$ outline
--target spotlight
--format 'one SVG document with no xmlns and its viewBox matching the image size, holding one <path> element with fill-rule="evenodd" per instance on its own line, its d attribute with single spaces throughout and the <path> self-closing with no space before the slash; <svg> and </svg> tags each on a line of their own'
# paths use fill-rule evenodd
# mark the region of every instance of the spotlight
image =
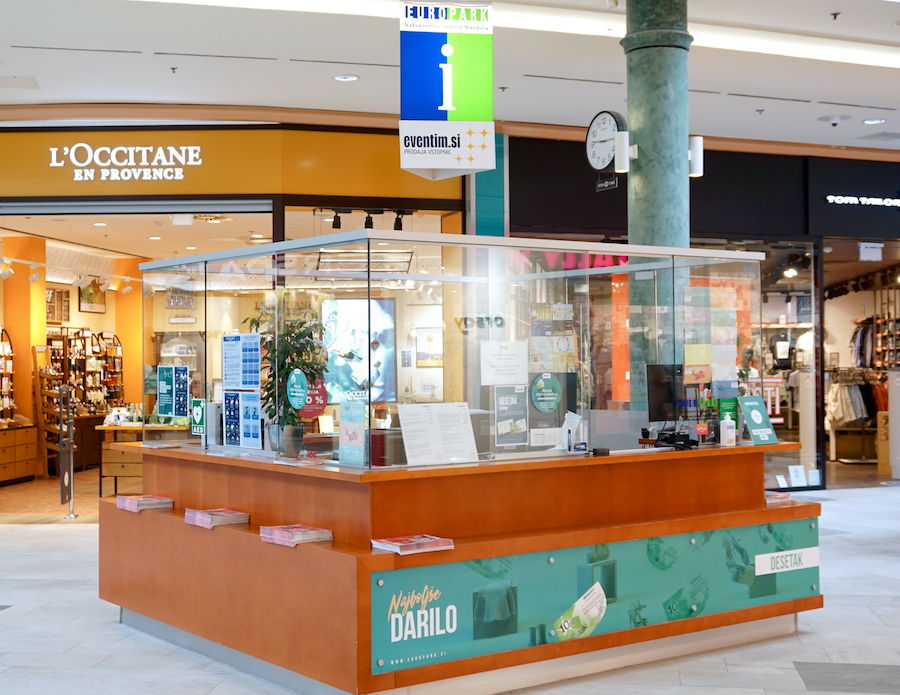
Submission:
<svg viewBox="0 0 900 695">
<path fill-rule="evenodd" d="M 122 290 L 122 294 L 125 295 L 131 292 L 133 288 L 130 284 L 127 284 Z"/>
<path fill-rule="evenodd" d="M 146 298 L 152 298 L 154 293 L 153 292 L 152 286 L 148 285 L 144 285 L 142 292 L 143 296 Z"/>
<path fill-rule="evenodd" d="M 788 278 L 792 278 L 798 276 L 798 271 L 794 266 L 789 266 L 783 271 L 783 275 Z"/>
<path fill-rule="evenodd" d="M 402 212 L 396 212 L 396 217 L 394 223 L 393 229 L 396 231 L 402 231 L 403 227 L 402 222 Z"/>
<path fill-rule="evenodd" d="M 374 222 L 372 217 L 370 213 L 367 213 L 367 215 L 365 221 L 365 229 L 373 229 L 374 227 Z"/>
<path fill-rule="evenodd" d="M 32 283 L 37 282 L 41 276 L 38 270 L 37 266 L 31 265 L 33 266 L 29 266 L 32 273 L 28 277 L 29 282 Z"/>
<path fill-rule="evenodd" d="M 6 267 L 0 274 L 0 279 L 4 280 L 9 278 L 10 276 L 14 274 L 14 270 L 8 263 Z"/>
<path fill-rule="evenodd" d="M 788 294 L 785 297 L 785 303 L 786 305 L 790 305 L 792 301 L 792 295 Z"/>
<path fill-rule="evenodd" d="M 99 290 L 102 292 L 106 292 L 109 288 L 110 284 L 107 280 L 103 280 L 99 286 Z"/>
<path fill-rule="evenodd" d="M 764 303 L 768 303 L 769 299 L 769 297 L 768 293 L 764 293 L 762 297 L 763 304 Z"/>
<path fill-rule="evenodd" d="M 335 212 L 332 224 L 332 228 L 335 229 L 341 229 L 341 222 L 340 215 L 336 212 Z"/>
</svg>

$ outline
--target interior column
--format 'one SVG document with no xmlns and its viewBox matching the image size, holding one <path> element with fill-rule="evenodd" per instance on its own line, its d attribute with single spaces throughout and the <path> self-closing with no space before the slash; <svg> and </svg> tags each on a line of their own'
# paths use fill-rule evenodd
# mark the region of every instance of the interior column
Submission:
<svg viewBox="0 0 900 695">
<path fill-rule="evenodd" d="M 131 258 L 116 258 L 114 275 L 132 278 L 132 291 L 125 295 L 121 291 L 126 283 L 122 280 L 117 280 L 115 331 L 122 345 L 122 363 L 124 387 L 124 399 L 126 403 L 143 403 L 143 339 L 142 318 L 143 300 L 141 279 L 142 274 L 138 266 L 147 259 Z"/>
</svg>

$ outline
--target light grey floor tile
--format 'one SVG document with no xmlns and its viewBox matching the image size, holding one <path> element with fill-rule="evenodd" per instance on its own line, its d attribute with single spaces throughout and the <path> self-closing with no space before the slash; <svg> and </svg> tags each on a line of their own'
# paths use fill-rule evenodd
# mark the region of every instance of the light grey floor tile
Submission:
<svg viewBox="0 0 900 695">
<path fill-rule="evenodd" d="M 872 643 L 863 645 L 849 646 L 840 646 L 828 645 L 824 647 L 829 656 L 834 663 L 859 664 L 900 665 L 900 651 L 896 648 L 882 646 Z"/>
<path fill-rule="evenodd" d="M 235 672 L 229 675 L 222 674 L 224 680 L 211 691 L 208 695 L 296 695 L 292 692 L 271 683 L 242 672 Z"/>
<path fill-rule="evenodd" d="M 793 690 L 803 689 L 806 685 L 795 669 L 778 669 L 778 674 L 769 673 L 733 672 L 721 673 L 686 671 L 681 671 L 681 685 L 696 686 L 719 689 L 732 688 L 747 688 Z"/>
<path fill-rule="evenodd" d="M 13 694 L 56 695 L 112 695 L 116 693 L 127 693 L 131 695 L 207 695 L 226 678 L 226 674 L 205 673 L 201 671 L 145 671 L 112 669 L 101 671 L 94 668 L 58 670 L 47 668 L 30 668 L 14 666 L 0 673 L 0 692 Z"/>
<path fill-rule="evenodd" d="M 45 653 L 8 653 L 0 657 L 0 665 L 46 668 L 51 665 L 55 669 L 67 669 L 90 668 L 109 658 L 109 654 L 57 654 L 50 657 Z"/>
</svg>

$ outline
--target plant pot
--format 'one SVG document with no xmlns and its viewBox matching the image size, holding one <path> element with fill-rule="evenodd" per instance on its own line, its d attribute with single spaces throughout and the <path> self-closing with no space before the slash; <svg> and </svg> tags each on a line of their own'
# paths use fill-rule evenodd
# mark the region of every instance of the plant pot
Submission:
<svg viewBox="0 0 900 695">
<path fill-rule="evenodd" d="M 298 457 L 303 450 L 303 444 L 302 444 L 304 429 L 303 424 L 280 426 L 276 424 L 270 424 L 268 427 L 268 432 L 271 449 L 281 456 L 292 458 Z"/>
</svg>

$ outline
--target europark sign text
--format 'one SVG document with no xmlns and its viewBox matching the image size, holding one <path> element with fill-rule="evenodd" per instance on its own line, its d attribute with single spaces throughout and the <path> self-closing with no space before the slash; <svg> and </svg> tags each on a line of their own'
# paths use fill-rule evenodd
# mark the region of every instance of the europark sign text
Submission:
<svg viewBox="0 0 900 695">
<path fill-rule="evenodd" d="M 175 146 L 104 146 L 95 148 L 86 143 L 81 142 L 69 146 L 49 148 L 49 167 L 72 167 L 74 181 L 118 181 L 141 180 L 146 181 L 183 180 L 185 167 L 202 166 L 201 147 L 197 145 Z"/>
</svg>

